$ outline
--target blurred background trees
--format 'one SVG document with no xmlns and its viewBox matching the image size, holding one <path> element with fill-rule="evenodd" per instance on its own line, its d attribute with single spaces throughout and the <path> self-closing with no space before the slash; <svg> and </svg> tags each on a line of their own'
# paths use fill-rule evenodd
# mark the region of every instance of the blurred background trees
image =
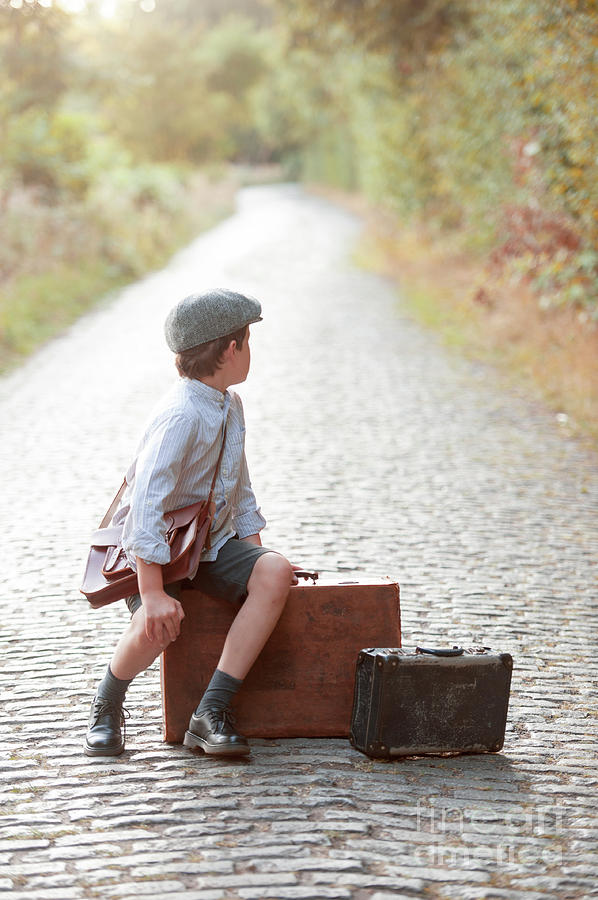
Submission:
<svg viewBox="0 0 598 900">
<path fill-rule="evenodd" d="M 405 217 L 415 217 L 444 228 L 461 229 L 471 248 L 494 252 L 494 259 L 505 265 L 515 264 L 536 283 L 544 305 L 573 304 L 589 319 L 598 320 L 598 148 L 594 124 L 598 114 L 598 5 L 595 0 L 394 0 L 277 0 L 285 24 L 290 63 L 304 69 L 313 111 L 323 125 L 302 149 L 302 162 L 309 175 L 356 188 Z M 308 60 L 316 55 L 319 66 Z"/>
<path fill-rule="evenodd" d="M 598 3 L 592 0 L 322 0 L 0 0 L 0 213 L 4 238 L 0 250 L 0 344 L 20 346 L 8 309 L 15 309 L 23 282 L 33 294 L 44 289 L 30 280 L 56 270 L 98 268 L 116 284 L 155 265 L 198 226 L 190 184 L 198 170 L 212 173 L 224 165 L 277 164 L 285 177 L 304 178 L 358 191 L 406 221 L 424 221 L 434 228 L 460 233 L 469 251 L 490 255 L 497 265 L 516 268 L 536 286 L 543 306 L 567 304 L 591 321 L 598 319 L 598 156 L 595 130 L 598 77 Z"/>
</svg>

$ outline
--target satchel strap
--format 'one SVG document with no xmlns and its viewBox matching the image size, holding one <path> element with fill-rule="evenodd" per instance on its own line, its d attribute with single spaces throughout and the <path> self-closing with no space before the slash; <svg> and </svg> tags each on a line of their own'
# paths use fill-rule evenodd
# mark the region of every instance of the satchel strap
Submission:
<svg viewBox="0 0 598 900">
<path fill-rule="evenodd" d="M 103 529 L 111 522 L 112 518 L 118 507 L 120 501 L 123 495 L 127 485 L 126 476 L 121 485 L 100 524 L 99 529 Z M 223 427 L 223 434 L 221 446 L 218 458 L 216 464 L 212 480 L 208 497 L 208 502 L 211 502 L 218 473 L 224 452 L 226 435 L 226 421 Z"/>
<path fill-rule="evenodd" d="M 223 427 L 223 434 L 221 446 L 218 458 L 216 464 L 208 497 L 208 502 L 212 502 L 212 497 L 214 490 L 217 477 L 224 452 L 226 435 L 226 422 L 224 422 Z"/>
<path fill-rule="evenodd" d="M 100 524 L 99 529 L 105 528 L 111 521 L 127 485 L 126 477 L 122 483 Z"/>
</svg>

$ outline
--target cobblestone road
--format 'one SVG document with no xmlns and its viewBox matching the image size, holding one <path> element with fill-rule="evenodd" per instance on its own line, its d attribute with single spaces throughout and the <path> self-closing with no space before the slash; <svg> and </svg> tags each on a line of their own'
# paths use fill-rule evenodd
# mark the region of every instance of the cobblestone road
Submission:
<svg viewBox="0 0 598 900">
<path fill-rule="evenodd" d="M 1 696 L 0 777 L 3 822 L 0 843 L 0 892 L 18 898 L 159 898 L 194 900 L 273 898 L 583 898 L 597 895 L 598 773 L 596 768 L 598 459 L 566 434 L 554 415 L 505 390 L 493 371 L 455 358 L 405 317 L 389 282 L 351 267 L 350 254 L 359 223 L 348 214 L 290 185 L 249 189 L 240 196 L 238 213 L 177 256 L 168 268 L 127 289 L 0 383 L 2 434 Z M 253 329 L 253 371 L 244 388 L 253 484 L 269 521 L 267 540 L 291 558 L 330 573 L 367 572 L 394 577 L 402 584 L 403 643 L 486 644 L 511 653 L 516 661 L 505 751 L 498 755 L 371 762 L 341 740 L 255 741 L 250 764 L 217 762 L 162 743 L 157 666 L 137 679 L 130 691 L 127 753 L 117 760 L 88 760 L 81 749 L 91 694 L 123 623 L 122 609 L 89 610 L 77 591 L 86 541 L 126 468 L 149 405 L 174 377 L 161 332 L 163 315 L 181 295 L 216 284 L 246 290 L 263 300 L 265 321 Z"/>
</svg>

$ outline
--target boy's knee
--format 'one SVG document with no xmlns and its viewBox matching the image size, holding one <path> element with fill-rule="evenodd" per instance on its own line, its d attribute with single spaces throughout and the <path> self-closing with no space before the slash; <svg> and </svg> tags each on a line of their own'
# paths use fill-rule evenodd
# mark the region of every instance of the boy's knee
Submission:
<svg viewBox="0 0 598 900">
<path fill-rule="evenodd" d="M 150 641 L 147 635 L 146 628 L 145 616 L 141 606 L 132 617 L 130 625 L 130 632 L 131 639 L 134 643 L 137 651 L 144 652 L 148 649 L 155 651 L 156 657 L 168 647 L 172 642 L 164 631 L 162 640 Z"/>
<path fill-rule="evenodd" d="M 255 565 L 252 577 L 254 581 L 263 579 L 268 585 L 280 592 L 285 596 L 293 581 L 293 571 L 291 565 L 286 558 L 275 552 L 268 552 L 259 557 Z"/>
<path fill-rule="evenodd" d="M 279 578 L 282 583 L 287 583 L 290 587 L 293 577 L 293 571 L 291 565 L 287 559 L 278 553 L 270 553 L 265 555 L 273 577 Z"/>
</svg>

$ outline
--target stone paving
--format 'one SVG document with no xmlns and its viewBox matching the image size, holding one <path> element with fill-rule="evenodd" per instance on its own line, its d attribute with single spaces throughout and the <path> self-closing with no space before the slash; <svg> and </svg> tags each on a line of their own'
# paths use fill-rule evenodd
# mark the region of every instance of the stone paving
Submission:
<svg viewBox="0 0 598 900">
<path fill-rule="evenodd" d="M 360 223 L 349 214 L 292 186 L 250 188 L 241 194 L 236 215 L 199 239 L 161 271 L 120 293 L 0 383 L 3 559 L 1 578 L 0 892 L 14 900 L 157 897 L 178 900 L 250 900 L 294 898 L 504 898 L 540 900 L 597 896 L 598 774 L 596 766 L 598 487 L 598 457 L 572 438 L 556 416 L 514 392 L 490 369 L 452 356 L 405 316 L 391 284 L 350 264 Z M 250 762 L 216 761 L 162 742 L 158 666 L 136 679 L 130 691 L 127 752 L 119 759 L 89 760 L 81 752 L 90 699 L 125 619 L 123 604 L 93 612 L 77 592 L 87 539 L 118 486 L 152 401 L 175 377 L 160 329 L 170 305 L 190 291 L 220 284 L 254 293 L 264 304 L 265 321 L 253 328 L 253 370 L 242 389 L 248 424 L 248 453 L 254 486 L 269 522 L 267 541 L 292 559 L 325 572 L 388 575 L 402 584 L 403 644 L 484 644 L 513 654 L 515 665 L 506 743 L 502 754 L 372 762 L 343 740 L 254 741 Z"/>
</svg>

